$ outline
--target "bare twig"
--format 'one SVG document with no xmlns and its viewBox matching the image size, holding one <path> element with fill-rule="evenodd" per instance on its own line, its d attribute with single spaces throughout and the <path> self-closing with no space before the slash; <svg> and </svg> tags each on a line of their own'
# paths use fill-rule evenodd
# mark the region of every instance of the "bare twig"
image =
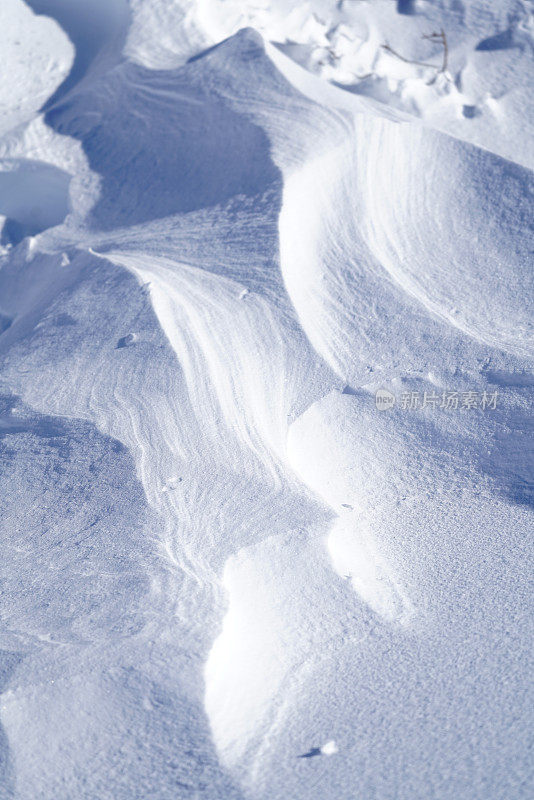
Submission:
<svg viewBox="0 0 534 800">
<path fill-rule="evenodd" d="M 392 48 L 386 43 L 381 46 L 382 48 L 401 60 L 406 63 L 423 66 L 425 67 L 436 68 L 436 65 L 407 58 L 403 56 Z"/>
<path fill-rule="evenodd" d="M 404 62 L 425 67 L 431 68 L 436 70 L 436 75 L 445 73 L 448 66 L 448 57 L 449 53 L 448 48 L 448 44 L 446 34 L 443 29 L 438 33 L 425 34 L 422 38 L 429 40 L 435 43 L 440 42 L 443 48 L 443 56 L 441 68 L 437 66 L 437 65 L 408 58 L 399 53 L 386 43 L 380 46 L 387 51 Z"/>
<path fill-rule="evenodd" d="M 443 59 L 442 66 L 439 72 L 443 73 L 447 70 L 448 62 L 448 44 L 446 34 L 442 28 L 439 33 L 433 33 L 425 35 L 421 38 L 429 40 L 436 43 L 439 42 L 442 44 L 443 50 Z"/>
</svg>

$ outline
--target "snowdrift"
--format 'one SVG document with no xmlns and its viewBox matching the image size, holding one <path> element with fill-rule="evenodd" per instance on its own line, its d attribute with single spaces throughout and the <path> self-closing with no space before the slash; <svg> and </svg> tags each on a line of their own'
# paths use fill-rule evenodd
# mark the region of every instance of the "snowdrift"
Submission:
<svg viewBox="0 0 534 800">
<path fill-rule="evenodd" d="M 182 64 L 149 64 L 147 41 L 133 59 L 141 4 L 97 4 L 91 33 L 65 2 L 34 3 L 34 11 L 52 14 L 77 46 L 71 71 L 36 118 L 0 139 L 0 213 L 5 216 L 0 267 L 0 425 L 3 601 L 0 634 L 0 796 L 19 798 L 327 798 L 528 797 L 528 570 L 531 561 L 532 455 L 524 443 L 532 411 L 530 215 L 533 175 L 527 167 L 359 94 L 323 82 L 247 27 Z M 395 397 L 392 408 L 380 410 L 374 397 L 379 389 Z"/>
</svg>

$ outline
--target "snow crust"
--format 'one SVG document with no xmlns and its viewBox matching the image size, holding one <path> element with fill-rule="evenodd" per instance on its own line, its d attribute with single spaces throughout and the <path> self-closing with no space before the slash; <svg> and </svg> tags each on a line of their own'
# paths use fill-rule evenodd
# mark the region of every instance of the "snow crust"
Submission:
<svg viewBox="0 0 534 800">
<path fill-rule="evenodd" d="M 532 109 L 525 101 L 532 82 L 532 7 L 516 1 L 306 2 L 8 0 L 0 8 L 0 33 L 14 81 L 5 81 L 0 94 L 0 798 L 26 800 L 203 798 L 207 800 L 518 799 L 532 796 L 529 574 L 532 570 L 532 244 Z M 422 38 L 444 29 L 448 56 L 435 38 Z"/>
</svg>

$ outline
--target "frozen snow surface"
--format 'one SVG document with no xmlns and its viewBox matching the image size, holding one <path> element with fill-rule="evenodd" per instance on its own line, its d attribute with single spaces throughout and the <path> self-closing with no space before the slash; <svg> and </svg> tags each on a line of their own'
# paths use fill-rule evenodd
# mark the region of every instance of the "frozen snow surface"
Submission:
<svg viewBox="0 0 534 800">
<path fill-rule="evenodd" d="M 0 101 L 0 800 L 515 800 L 532 797 L 532 426 L 534 333 L 532 316 L 533 4 L 524 0 L 195 0 L 1 0 L 0 37 L 4 67 Z"/>
</svg>

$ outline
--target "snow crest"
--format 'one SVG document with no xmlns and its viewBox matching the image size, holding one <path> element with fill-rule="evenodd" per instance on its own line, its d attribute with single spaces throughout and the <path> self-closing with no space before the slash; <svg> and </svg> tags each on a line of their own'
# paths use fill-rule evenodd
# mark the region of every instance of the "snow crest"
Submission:
<svg viewBox="0 0 534 800">
<path fill-rule="evenodd" d="M 527 4 L 506 2 L 499 12 L 488 2 L 265 3 L 132 1 L 84 5 L 58 0 L 9 1 L 0 14 L 15 82 L 4 91 L 0 108 L 0 489 L 3 602 L 0 629 L 0 790 L 9 798 L 225 798 L 428 798 L 526 797 L 529 771 L 527 566 L 531 564 L 532 455 L 526 444 L 532 411 L 531 226 L 530 116 L 522 99 L 533 49 Z M 23 22 L 36 57 L 33 65 L 15 49 Z"/>
</svg>

